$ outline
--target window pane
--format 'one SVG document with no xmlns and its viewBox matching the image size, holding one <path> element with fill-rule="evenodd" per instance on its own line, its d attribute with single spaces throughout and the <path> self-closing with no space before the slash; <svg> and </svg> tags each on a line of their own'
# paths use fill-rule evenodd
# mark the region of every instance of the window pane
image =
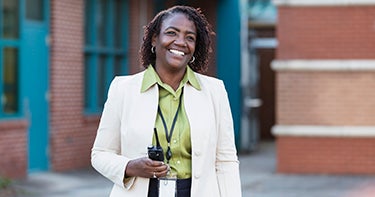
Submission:
<svg viewBox="0 0 375 197">
<path fill-rule="evenodd" d="M 92 0 L 85 0 L 85 5 L 86 9 L 85 14 L 85 44 L 89 46 L 93 45 L 94 44 L 93 33 L 92 28 L 93 30 L 94 24 L 94 19 L 95 15 L 93 11 L 94 6 L 93 5 Z"/>
<path fill-rule="evenodd" d="M 116 56 L 115 58 L 114 73 L 115 71 L 114 75 L 117 76 L 122 75 L 124 74 L 124 70 L 126 70 L 122 67 L 126 66 L 122 64 L 122 58 L 124 57 L 120 56 Z"/>
<path fill-rule="evenodd" d="M 92 68 L 88 65 L 90 65 L 90 56 L 86 54 L 85 57 L 85 69 L 84 76 L 85 82 L 85 87 L 84 91 L 85 95 L 85 101 L 84 105 L 86 109 L 90 108 L 90 102 L 89 104 L 90 98 L 90 88 L 92 81 L 92 79 L 90 77 L 90 68 Z"/>
<path fill-rule="evenodd" d="M 18 77 L 18 61 L 17 63 L 18 55 L 18 50 L 15 48 L 4 48 L 3 53 L 3 88 L 2 104 L 2 108 L 5 114 L 13 114 L 18 112 Z"/>
<path fill-rule="evenodd" d="M 3 15 L 2 20 L 3 20 L 0 24 L 2 23 L 3 24 L 3 28 L 2 30 L 3 34 L 3 38 L 8 39 L 13 39 L 18 38 L 19 32 L 19 1 L 17 0 L 3 0 L 3 4 L 1 5 L 0 3 L 0 8 L 2 8 L 0 16 Z"/>
<path fill-rule="evenodd" d="M 44 6 L 43 1 L 45 0 L 26 0 L 26 18 L 30 20 L 34 20 L 41 21 L 44 19 Z"/>
<path fill-rule="evenodd" d="M 108 1 L 106 0 L 100 0 L 99 3 L 99 12 L 97 16 L 98 39 L 99 46 L 107 46 L 108 43 L 106 39 L 106 30 L 108 29 L 106 26 L 106 24 L 108 20 L 108 15 L 109 13 L 107 12 L 108 8 Z"/>
<path fill-rule="evenodd" d="M 115 26 L 114 33 L 114 39 L 115 47 L 118 48 L 122 48 L 122 34 L 125 32 L 122 32 L 123 25 L 122 25 L 124 21 L 122 21 L 122 17 L 123 5 L 124 2 L 120 0 L 117 0 L 113 3 L 115 3 L 114 22 Z"/>
<path fill-rule="evenodd" d="M 103 55 L 102 54 L 99 58 L 98 71 L 98 107 L 101 108 L 103 107 L 105 101 L 106 89 L 105 84 L 106 86 L 106 57 Z"/>
<path fill-rule="evenodd" d="M 249 15 L 249 19 L 252 21 L 276 21 L 277 13 L 277 9 L 271 0 L 252 0 L 247 2 L 249 2 L 248 8 L 249 7 L 248 11 Z"/>
</svg>

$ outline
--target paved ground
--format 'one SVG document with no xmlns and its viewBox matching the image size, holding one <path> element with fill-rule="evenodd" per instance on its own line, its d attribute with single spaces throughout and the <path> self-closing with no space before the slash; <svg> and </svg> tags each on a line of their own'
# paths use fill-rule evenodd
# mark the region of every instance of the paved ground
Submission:
<svg viewBox="0 0 375 197">
<path fill-rule="evenodd" d="M 248 155 L 240 155 L 240 159 L 241 163 L 240 168 L 243 193 L 243 197 L 325 197 L 375 197 L 375 176 L 343 176 L 321 175 L 288 175 L 275 173 L 276 166 L 275 155 L 275 148 L 274 143 L 262 143 L 259 148 L 259 150 Z"/>
<path fill-rule="evenodd" d="M 317 175 L 284 175 L 275 173 L 275 150 L 274 143 L 262 143 L 257 151 L 250 154 L 240 155 L 240 167 L 243 195 L 245 197 L 375 197 L 375 176 L 339 176 Z M 31 174 L 27 179 L 17 182 L 15 186 L 19 194 L 16 197 L 107 197 L 113 184 L 104 178 L 91 169 L 78 171 L 63 173 L 56 173 L 52 172 Z"/>
</svg>

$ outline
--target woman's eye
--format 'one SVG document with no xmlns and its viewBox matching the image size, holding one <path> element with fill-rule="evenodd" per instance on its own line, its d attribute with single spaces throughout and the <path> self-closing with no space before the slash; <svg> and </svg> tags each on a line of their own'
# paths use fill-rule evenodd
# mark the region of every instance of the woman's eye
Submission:
<svg viewBox="0 0 375 197">
<path fill-rule="evenodd" d="M 195 41 L 195 37 L 191 36 L 189 36 L 188 35 L 187 40 L 191 41 Z"/>
<path fill-rule="evenodd" d="M 172 31 L 169 31 L 165 33 L 168 35 L 175 35 L 176 33 Z"/>
</svg>

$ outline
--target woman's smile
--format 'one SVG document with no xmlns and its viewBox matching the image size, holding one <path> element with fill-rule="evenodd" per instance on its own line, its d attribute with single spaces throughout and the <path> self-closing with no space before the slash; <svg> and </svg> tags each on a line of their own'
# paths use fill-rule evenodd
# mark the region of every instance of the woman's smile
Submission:
<svg viewBox="0 0 375 197">
<path fill-rule="evenodd" d="M 185 53 L 181 51 L 173 49 L 168 50 L 173 54 L 183 56 L 185 55 Z"/>
</svg>

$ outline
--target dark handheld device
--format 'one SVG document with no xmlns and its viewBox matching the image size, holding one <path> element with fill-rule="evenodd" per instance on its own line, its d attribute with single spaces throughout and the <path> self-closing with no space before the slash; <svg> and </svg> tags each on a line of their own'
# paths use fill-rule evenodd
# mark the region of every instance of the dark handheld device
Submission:
<svg viewBox="0 0 375 197">
<path fill-rule="evenodd" d="M 158 161 L 164 161 L 164 156 L 162 147 L 160 145 L 156 128 L 154 128 L 154 132 L 156 140 L 156 146 L 151 145 L 151 146 L 148 147 L 148 155 L 150 159 Z"/>
</svg>

